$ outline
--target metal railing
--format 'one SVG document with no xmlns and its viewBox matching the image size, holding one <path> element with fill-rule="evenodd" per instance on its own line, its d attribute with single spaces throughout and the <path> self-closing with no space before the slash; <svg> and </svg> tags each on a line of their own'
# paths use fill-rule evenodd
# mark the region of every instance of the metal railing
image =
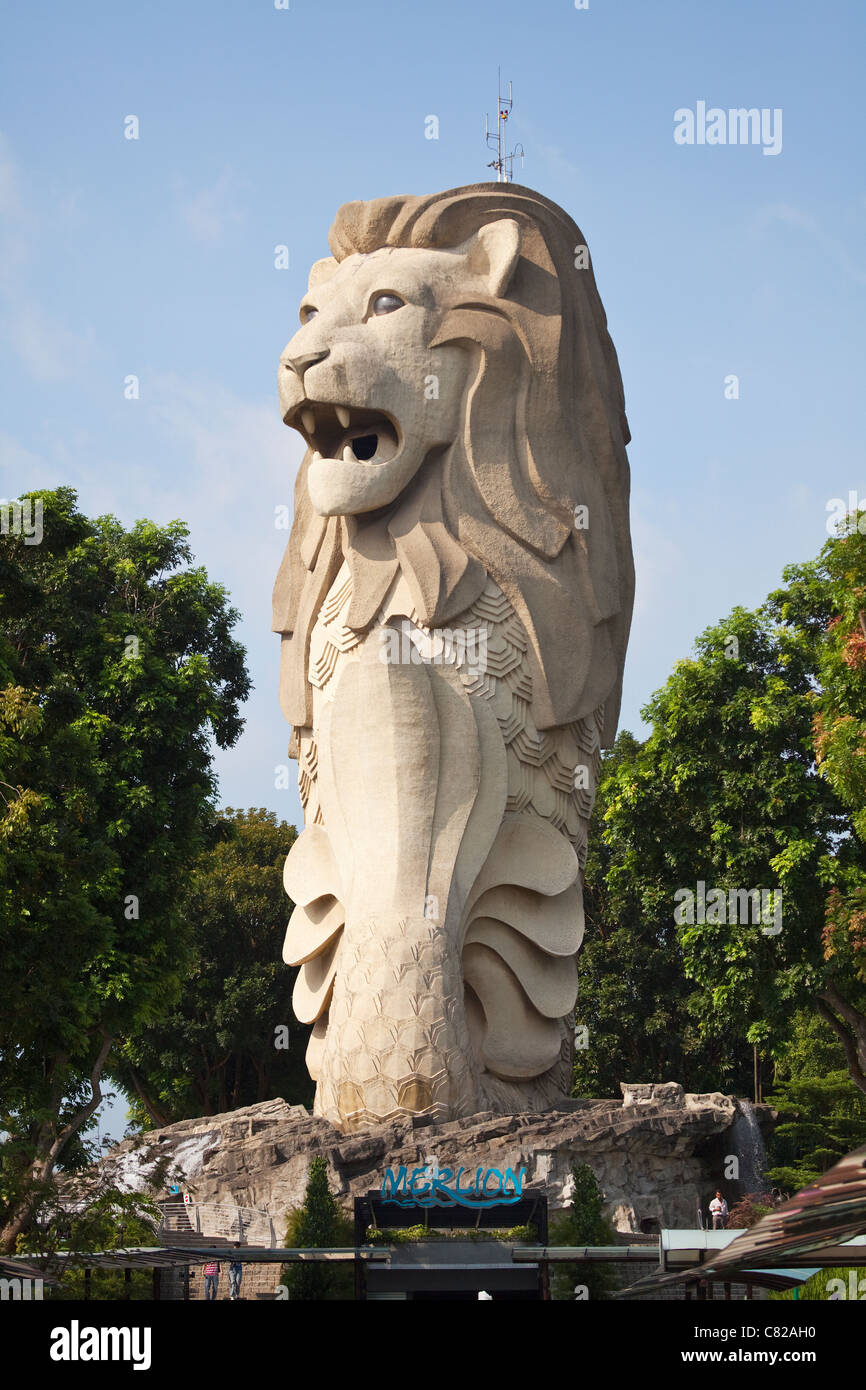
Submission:
<svg viewBox="0 0 866 1390">
<path fill-rule="evenodd" d="M 187 1203 L 180 1201 L 168 1201 L 160 1204 L 162 1216 L 158 1230 L 160 1237 L 172 1236 L 172 1244 L 183 1244 L 185 1238 L 196 1244 L 215 1239 L 230 1242 L 238 1241 L 241 1245 L 274 1248 L 277 1244 L 273 1221 L 267 1212 L 226 1202 L 198 1203 Z"/>
</svg>

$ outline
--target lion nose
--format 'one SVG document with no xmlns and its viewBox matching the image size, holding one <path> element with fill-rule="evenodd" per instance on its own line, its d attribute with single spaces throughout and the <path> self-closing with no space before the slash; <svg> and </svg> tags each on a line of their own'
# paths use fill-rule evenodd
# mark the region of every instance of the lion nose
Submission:
<svg viewBox="0 0 866 1390">
<path fill-rule="evenodd" d="M 328 348 L 322 350 L 292 357 L 287 355 L 283 357 L 283 363 L 294 371 L 299 378 L 302 384 L 306 370 L 313 365 L 325 359 L 329 354 Z"/>
</svg>

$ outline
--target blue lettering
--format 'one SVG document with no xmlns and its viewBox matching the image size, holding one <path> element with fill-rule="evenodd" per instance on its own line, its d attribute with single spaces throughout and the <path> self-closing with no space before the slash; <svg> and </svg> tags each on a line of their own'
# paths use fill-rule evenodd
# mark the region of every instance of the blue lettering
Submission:
<svg viewBox="0 0 866 1390">
<path fill-rule="evenodd" d="M 495 1177 L 498 1181 L 497 1194 L 501 1194 L 503 1185 L 501 1173 L 496 1169 L 489 1169 L 486 1174 L 482 1185 L 481 1196 L 488 1196 L 488 1183 L 491 1177 Z"/>
<path fill-rule="evenodd" d="M 506 1168 L 503 1190 L 507 1190 L 509 1176 L 511 1180 L 512 1192 L 518 1197 L 522 1196 L 523 1185 L 526 1170 L 522 1166 L 517 1177 L 511 1168 Z"/>
<path fill-rule="evenodd" d="M 418 1179 L 426 1176 L 427 1172 L 427 1168 L 416 1168 L 413 1172 L 408 1185 L 410 1194 L 417 1197 L 423 1196 L 430 1191 L 430 1183 L 419 1189 L 416 1186 Z"/>
<path fill-rule="evenodd" d="M 498 1168 L 485 1169 L 477 1167 L 474 1184 L 463 1185 L 463 1178 L 467 1171 L 464 1167 L 458 1168 L 456 1176 L 451 1168 L 439 1169 L 428 1182 L 424 1181 L 430 1172 L 429 1168 L 416 1167 L 410 1174 L 405 1166 L 400 1166 L 396 1173 L 390 1168 L 386 1169 L 381 1191 L 382 1202 L 421 1207 L 461 1205 L 468 1208 L 484 1209 L 500 1205 L 512 1205 L 521 1199 L 526 1171 L 522 1166 L 517 1172 L 507 1167 L 504 1177 Z"/>
<path fill-rule="evenodd" d="M 438 1176 L 434 1177 L 431 1183 L 433 1204 L 442 1206 L 449 1205 L 454 1205 L 454 1198 L 449 1186 L 453 1174 L 451 1169 L 446 1168 L 441 1170 Z M 444 1199 L 438 1195 L 444 1193 Z"/>
<path fill-rule="evenodd" d="M 400 1167 L 396 1179 L 391 1168 L 387 1169 L 383 1180 L 381 1196 L 384 1202 L 395 1202 L 399 1200 L 399 1194 L 401 1190 L 405 1193 L 406 1187 L 407 1170 L 405 1165 Z"/>
</svg>

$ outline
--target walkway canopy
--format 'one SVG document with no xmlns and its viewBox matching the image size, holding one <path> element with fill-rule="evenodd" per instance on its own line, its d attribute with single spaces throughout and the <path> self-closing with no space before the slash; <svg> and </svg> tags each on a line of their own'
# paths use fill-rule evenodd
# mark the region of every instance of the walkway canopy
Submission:
<svg viewBox="0 0 866 1390">
<path fill-rule="evenodd" d="M 866 1266 L 866 1145 L 846 1156 L 817 1181 L 762 1218 L 755 1226 L 732 1237 L 732 1232 L 701 1232 L 706 1238 L 703 1248 L 682 1246 L 680 1258 L 672 1258 L 673 1247 L 663 1259 L 661 1270 L 632 1286 L 628 1295 L 644 1292 L 675 1281 L 694 1282 L 703 1280 L 736 1281 L 776 1288 L 802 1283 L 821 1268 Z M 728 1236 L 727 1243 L 710 1239 Z M 685 1267 L 674 1272 L 676 1262 Z"/>
</svg>

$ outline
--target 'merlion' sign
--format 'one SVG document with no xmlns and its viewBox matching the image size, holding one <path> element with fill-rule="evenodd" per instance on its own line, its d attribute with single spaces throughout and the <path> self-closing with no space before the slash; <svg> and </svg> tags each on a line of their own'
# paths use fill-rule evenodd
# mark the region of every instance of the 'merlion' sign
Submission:
<svg viewBox="0 0 866 1390">
<path fill-rule="evenodd" d="M 513 1205 L 522 1199 L 526 1168 L 521 1167 L 516 1174 L 512 1168 L 506 1168 L 504 1175 L 499 1169 L 479 1167 L 473 1172 L 462 1167 L 456 1173 L 451 1169 L 428 1165 L 409 1171 L 406 1166 L 400 1166 L 396 1174 L 390 1167 L 386 1171 L 381 1190 L 381 1202 L 406 1206 L 417 1206 L 422 1208 L 459 1205 L 475 1209 Z"/>
</svg>

